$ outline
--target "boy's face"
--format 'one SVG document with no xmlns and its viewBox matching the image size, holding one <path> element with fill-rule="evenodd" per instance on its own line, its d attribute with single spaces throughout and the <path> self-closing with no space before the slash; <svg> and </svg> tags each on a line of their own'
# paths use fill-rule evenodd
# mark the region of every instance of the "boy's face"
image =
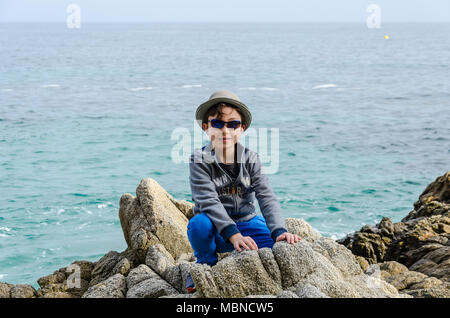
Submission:
<svg viewBox="0 0 450 318">
<path fill-rule="evenodd" d="M 235 143 L 237 143 L 238 139 L 245 129 L 245 125 L 243 124 L 238 128 L 234 129 L 232 128 L 228 128 L 226 124 L 221 128 L 215 128 L 211 126 L 211 122 L 206 123 L 202 123 L 202 127 L 210 138 L 214 148 L 223 149 L 227 149 L 234 148 Z M 241 115 L 237 111 L 237 110 L 231 107 L 226 106 L 221 109 L 223 114 L 221 120 L 225 122 L 236 120 L 242 121 Z M 216 118 L 219 114 L 207 117 L 209 121 Z"/>
</svg>

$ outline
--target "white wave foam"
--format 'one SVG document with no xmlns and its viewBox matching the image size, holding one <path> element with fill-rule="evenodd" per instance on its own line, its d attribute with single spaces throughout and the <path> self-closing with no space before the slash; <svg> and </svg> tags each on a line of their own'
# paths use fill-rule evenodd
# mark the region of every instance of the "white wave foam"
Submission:
<svg viewBox="0 0 450 318">
<path fill-rule="evenodd" d="M 0 280 L 3 280 L 4 278 L 5 277 L 9 274 L 0 274 Z"/>
<path fill-rule="evenodd" d="M 6 88 L 8 89 L 2 89 L 3 92 L 10 92 L 14 90 L 12 89 Z"/>
<path fill-rule="evenodd" d="M 8 235 L 0 233 L 0 237 L 10 237 Z"/>
<path fill-rule="evenodd" d="M 11 229 L 7 227 L 0 227 L 0 231 L 4 231 L 9 232 L 11 231 Z"/>
<path fill-rule="evenodd" d="M 330 83 L 332 84 L 326 84 L 314 86 L 312 89 L 318 89 L 331 88 L 338 87 L 336 86 L 338 85 L 334 84 Z"/>
<path fill-rule="evenodd" d="M 45 88 L 58 88 L 61 86 L 58 84 L 45 84 L 47 85 L 43 85 L 40 87 Z"/>
<path fill-rule="evenodd" d="M 189 85 L 184 85 L 181 87 L 186 88 L 195 88 L 202 87 L 202 85 L 200 84 L 187 84 Z"/>
<path fill-rule="evenodd" d="M 89 224 L 89 222 L 85 223 L 84 223 L 76 228 L 78 229 L 79 230 L 80 230 L 84 228 L 85 226 Z"/>
<path fill-rule="evenodd" d="M 152 87 L 138 87 L 134 88 L 130 88 L 131 91 L 136 91 L 147 90 L 151 90 L 154 88 Z"/>
</svg>

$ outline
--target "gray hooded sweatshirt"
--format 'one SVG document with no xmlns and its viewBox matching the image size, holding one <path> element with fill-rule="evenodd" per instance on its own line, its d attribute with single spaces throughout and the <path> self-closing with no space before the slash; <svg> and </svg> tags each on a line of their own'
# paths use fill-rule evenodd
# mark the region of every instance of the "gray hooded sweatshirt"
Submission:
<svg viewBox="0 0 450 318">
<path fill-rule="evenodd" d="M 256 196 L 264 218 L 274 240 L 282 233 L 287 232 L 284 219 L 282 216 L 281 207 L 269 184 L 267 176 L 261 172 L 262 165 L 258 154 L 237 142 L 235 148 L 240 169 L 239 174 L 234 183 L 231 177 L 220 166 L 211 142 L 200 149 L 196 148 L 190 158 L 190 183 L 193 200 L 195 204 L 193 214 L 205 213 L 209 217 L 220 234 L 226 242 L 233 235 L 239 232 L 235 222 L 247 221 L 257 215 L 254 201 Z"/>
</svg>

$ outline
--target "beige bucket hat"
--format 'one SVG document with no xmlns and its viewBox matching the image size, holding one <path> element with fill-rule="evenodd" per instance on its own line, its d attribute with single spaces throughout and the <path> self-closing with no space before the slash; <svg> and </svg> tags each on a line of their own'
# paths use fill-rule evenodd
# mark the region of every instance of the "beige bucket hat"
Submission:
<svg viewBox="0 0 450 318">
<path fill-rule="evenodd" d="M 195 117 L 196 117 L 196 120 L 200 127 L 202 127 L 202 120 L 209 108 L 217 104 L 222 102 L 227 103 L 233 105 L 237 107 L 241 110 L 242 116 L 242 122 L 245 126 L 246 131 L 251 124 L 252 118 L 249 108 L 243 103 L 241 101 L 237 95 L 229 91 L 225 90 L 218 90 L 211 95 L 207 101 L 198 106 Z"/>
</svg>

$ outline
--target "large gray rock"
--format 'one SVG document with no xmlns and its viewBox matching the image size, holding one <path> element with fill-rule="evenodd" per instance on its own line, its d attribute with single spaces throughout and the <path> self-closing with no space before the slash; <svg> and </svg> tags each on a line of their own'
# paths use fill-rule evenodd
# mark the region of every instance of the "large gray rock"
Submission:
<svg viewBox="0 0 450 318">
<path fill-rule="evenodd" d="M 154 276 L 138 283 L 130 288 L 127 292 L 126 297 L 129 298 L 155 298 L 170 295 L 179 294 L 179 292 L 175 289 L 167 282 L 158 276 Z"/>
<path fill-rule="evenodd" d="M 121 274 L 119 273 L 112 276 L 106 280 L 95 285 L 90 287 L 83 295 L 82 298 L 125 298 L 126 292 L 126 278 Z"/>
<path fill-rule="evenodd" d="M 11 296 L 10 292 L 11 290 L 14 286 L 15 285 L 3 282 L 0 282 L 0 298 L 10 298 Z"/>
<path fill-rule="evenodd" d="M 188 216 L 192 214 L 189 210 L 189 206 L 194 206 L 186 201 L 177 201 L 154 180 L 150 178 L 142 179 L 136 190 L 136 197 L 130 194 L 124 194 L 120 200 L 120 205 L 119 216 L 125 239 L 129 248 L 135 251 L 140 259 L 141 263 L 145 262 L 145 258 L 149 247 L 156 244 L 162 244 L 171 255 L 175 259 L 184 253 L 191 253 L 192 251 L 187 235 Z"/>
<path fill-rule="evenodd" d="M 301 297 L 408 297 L 399 294 L 393 286 L 384 281 L 379 277 L 372 277 L 363 273 L 355 257 L 344 250 L 345 248 L 332 240 L 324 238 L 318 238 L 312 243 L 304 240 L 292 245 L 285 242 L 279 242 L 275 244 L 272 250 L 263 248 L 258 251 L 233 252 L 211 267 L 204 264 L 194 264 L 190 271 L 200 297 L 244 297 L 252 295 L 279 295 L 283 291 L 297 290 Z"/>
<path fill-rule="evenodd" d="M 36 296 L 36 291 L 31 285 L 25 284 L 18 284 L 11 288 L 10 293 L 10 297 L 13 298 L 35 298 Z"/>
<path fill-rule="evenodd" d="M 137 267 L 131 270 L 126 279 L 127 290 L 131 289 L 132 287 L 145 280 L 152 278 L 159 278 L 159 276 L 151 269 L 146 265 L 142 264 Z"/>
<path fill-rule="evenodd" d="M 153 269 L 157 273 L 162 276 L 169 268 L 175 265 L 175 261 L 171 254 L 170 254 L 162 244 L 156 244 L 149 247 L 147 253 L 145 261 L 146 265 Z"/>
<path fill-rule="evenodd" d="M 265 269 L 257 251 L 246 251 L 241 253 L 235 252 L 220 261 L 213 267 L 203 264 L 194 264 L 191 268 L 190 272 L 192 276 L 197 290 L 202 297 L 244 297 L 250 295 L 263 295 L 268 294 L 277 295 L 282 291 L 281 287 L 271 276 Z"/>
<path fill-rule="evenodd" d="M 185 292 L 185 282 L 191 266 L 191 263 L 185 260 L 191 258 L 186 254 L 181 255 L 176 262 L 171 255 L 165 248 L 162 244 L 156 244 L 149 247 L 146 258 L 145 262 L 151 269 L 165 280 L 181 293 Z"/>
</svg>

